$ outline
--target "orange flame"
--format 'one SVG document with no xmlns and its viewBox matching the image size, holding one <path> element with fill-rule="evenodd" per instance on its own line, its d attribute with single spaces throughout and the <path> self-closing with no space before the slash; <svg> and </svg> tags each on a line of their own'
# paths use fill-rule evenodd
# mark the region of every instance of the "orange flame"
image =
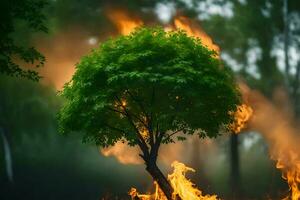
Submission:
<svg viewBox="0 0 300 200">
<path fill-rule="evenodd" d="M 198 24 L 194 23 L 186 17 L 181 16 L 174 19 L 174 25 L 176 29 L 184 30 L 187 34 L 189 36 L 200 38 L 203 45 L 204 45 L 208 48 L 217 52 L 218 55 L 220 51 L 219 45 L 218 47 L 216 44 L 215 45 L 211 37 L 205 32 L 202 29 Z"/>
<path fill-rule="evenodd" d="M 157 183 L 154 181 L 155 190 L 154 194 L 140 194 L 138 193 L 136 188 L 131 188 L 128 194 L 130 195 L 132 199 L 136 199 L 134 198 L 137 197 L 142 200 L 167 200 L 167 199 L 162 191 L 159 187 Z"/>
<path fill-rule="evenodd" d="M 122 10 L 111 10 L 107 12 L 107 15 L 108 17 L 117 28 L 120 34 L 124 35 L 128 35 L 136 28 L 142 25 L 143 25 L 143 23 L 140 19 L 130 16 L 126 11 Z"/>
<path fill-rule="evenodd" d="M 253 109 L 249 106 L 245 104 L 241 104 L 243 105 L 239 105 L 236 112 L 234 114 L 234 122 L 230 125 L 230 129 L 235 133 L 237 134 L 238 133 L 243 129 L 244 129 L 247 123 L 251 117 L 253 113 Z"/>
<path fill-rule="evenodd" d="M 168 180 L 169 180 L 174 191 L 173 194 L 173 199 L 176 199 L 177 194 L 181 199 L 186 200 L 216 200 L 218 199 L 216 195 L 203 195 L 201 190 L 197 189 L 194 185 L 190 180 L 185 177 L 187 171 L 195 172 L 195 170 L 186 166 L 186 165 L 177 161 L 174 161 L 171 165 L 174 169 L 173 173 L 168 175 Z M 167 199 L 161 190 L 156 182 L 154 182 L 154 184 L 156 189 L 154 194 L 139 194 L 135 188 L 131 188 L 129 194 L 133 200 L 136 196 L 143 200 L 167 200 Z"/>
<path fill-rule="evenodd" d="M 166 31 L 174 30 L 182 30 L 186 32 L 188 36 L 195 37 L 199 38 L 201 41 L 203 45 L 204 45 L 211 50 L 214 50 L 218 55 L 220 51 L 219 45 L 218 47 L 213 41 L 211 37 L 196 23 L 183 16 L 180 16 L 175 18 L 173 23 L 175 27 L 169 26 L 171 25 L 166 25 L 165 28 Z M 128 35 L 136 28 L 143 25 L 144 24 L 142 20 L 134 17 L 124 10 L 120 10 L 116 9 L 114 10 L 110 10 L 107 14 L 108 17 L 117 28 L 120 34 L 124 35 Z"/>
<path fill-rule="evenodd" d="M 248 99 L 255 112 L 249 124 L 252 129 L 257 131 L 264 136 L 264 138 L 268 144 L 269 149 L 270 153 L 272 159 L 276 161 L 276 167 L 282 171 L 282 176 L 287 182 L 289 186 L 290 194 L 286 197 L 282 200 L 300 200 L 300 150 L 299 145 L 300 141 L 299 132 L 299 128 L 295 124 L 289 112 L 281 105 L 277 105 L 272 103 L 259 93 L 260 92 L 248 90 Z M 283 102 L 285 106 L 288 102 Z"/>
<path fill-rule="evenodd" d="M 282 200 L 290 200 L 288 199 L 295 200 L 299 200 L 300 198 L 300 161 L 297 154 L 293 151 L 291 150 L 288 152 L 283 152 L 285 153 L 281 155 L 288 159 L 288 164 L 289 162 L 290 166 L 287 166 L 287 161 L 282 160 L 283 157 L 280 157 L 277 162 L 276 167 L 282 171 L 283 171 L 282 177 L 286 180 L 287 180 L 291 194 Z"/>
</svg>

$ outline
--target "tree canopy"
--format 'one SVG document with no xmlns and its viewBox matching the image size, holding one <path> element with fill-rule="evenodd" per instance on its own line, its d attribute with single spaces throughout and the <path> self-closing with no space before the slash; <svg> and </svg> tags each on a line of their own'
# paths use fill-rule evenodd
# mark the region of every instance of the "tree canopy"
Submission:
<svg viewBox="0 0 300 200">
<path fill-rule="evenodd" d="M 67 101 L 58 116 L 62 132 L 77 131 L 86 132 L 85 141 L 92 141 L 101 146 L 109 146 L 120 140 L 127 140 L 132 146 L 141 142 L 152 143 L 160 136 L 163 143 L 174 142 L 172 137 L 178 132 L 185 134 L 192 134 L 196 131 L 201 136 L 213 137 L 218 135 L 219 129 L 232 121 L 230 111 L 234 111 L 240 100 L 238 90 L 231 73 L 216 57 L 216 53 L 204 47 L 199 39 L 189 37 L 182 31 L 165 32 L 162 28 L 140 28 L 128 36 L 122 36 L 106 41 L 88 55 L 84 57 L 76 67 L 76 71 L 71 81 L 66 84 L 62 93 Z M 185 138 L 178 135 L 177 140 Z"/>
<path fill-rule="evenodd" d="M 24 35 L 15 35 L 21 32 L 23 33 L 27 31 L 41 31 L 46 32 L 47 30 L 45 26 L 44 27 L 45 16 L 42 10 L 46 4 L 45 1 L 39 0 L 15 0 L 13 1 L 1 1 L 0 6 L 0 20 L 1 24 L 0 33 L 0 47 L 1 51 L 0 56 L 0 73 L 6 74 L 12 76 L 19 76 L 28 78 L 32 80 L 37 80 L 40 78 L 38 74 L 35 70 L 25 69 L 24 66 L 20 66 L 20 63 L 27 63 L 32 64 L 36 67 L 40 67 L 44 63 L 45 59 L 44 56 L 33 47 L 28 47 L 28 45 L 24 45 Z"/>
</svg>

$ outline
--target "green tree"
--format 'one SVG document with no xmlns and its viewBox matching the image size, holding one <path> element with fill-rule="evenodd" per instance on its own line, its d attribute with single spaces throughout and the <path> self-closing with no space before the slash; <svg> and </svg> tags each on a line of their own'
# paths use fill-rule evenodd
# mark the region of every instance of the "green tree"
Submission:
<svg viewBox="0 0 300 200">
<path fill-rule="evenodd" d="M 172 195 L 172 187 L 158 167 L 156 163 L 159 149 L 161 144 L 184 140 L 187 135 L 197 134 L 201 137 L 217 137 L 221 128 L 227 129 L 227 125 L 233 121 L 230 111 L 234 111 L 240 102 L 239 92 L 229 69 L 223 66 L 216 57 L 216 53 L 204 47 L 199 39 L 189 37 L 182 31 L 167 32 L 159 28 L 150 29 L 146 28 L 140 28 L 130 35 L 109 40 L 83 58 L 76 67 L 76 71 L 71 81 L 65 85 L 62 95 L 66 98 L 66 103 L 58 115 L 60 130 L 64 133 L 75 131 L 85 132 L 84 141 L 89 141 L 103 147 L 114 145 L 118 141 L 128 142 L 129 145 L 138 145 L 141 151 L 140 155 L 145 162 L 146 169 L 161 188 L 169 200 Z"/>
<path fill-rule="evenodd" d="M 0 73 L 5 74 L 12 76 L 25 77 L 32 80 L 38 80 L 40 77 L 36 71 L 31 69 L 26 69 L 26 67 L 20 65 L 26 65 L 30 64 L 36 67 L 40 67 L 44 63 L 45 59 L 44 56 L 33 47 L 28 47 L 29 45 L 25 44 L 24 35 L 19 33 L 22 33 L 32 31 L 41 31 L 46 32 L 47 30 L 45 26 L 44 27 L 45 16 L 42 11 L 45 5 L 45 2 L 41 0 L 19 0 L 7 1 L 5 0 L 0 2 L 0 20 L 1 24 L 0 29 Z"/>
</svg>

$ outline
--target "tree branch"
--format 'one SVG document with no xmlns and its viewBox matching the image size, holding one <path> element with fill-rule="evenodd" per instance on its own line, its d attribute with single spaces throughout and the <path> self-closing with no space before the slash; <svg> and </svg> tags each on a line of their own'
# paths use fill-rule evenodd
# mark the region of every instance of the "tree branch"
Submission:
<svg viewBox="0 0 300 200">
<path fill-rule="evenodd" d="M 151 133 L 150 136 L 150 141 L 151 145 L 154 145 L 155 141 L 153 129 L 153 109 L 155 94 L 155 90 L 153 85 L 152 90 L 152 94 L 150 104 L 151 104 L 150 111 L 149 127 Z"/>
<path fill-rule="evenodd" d="M 108 127 L 108 128 L 119 132 L 127 135 L 129 134 L 125 131 L 119 128 L 112 126 L 108 124 L 104 123 L 104 126 Z"/>
<path fill-rule="evenodd" d="M 179 133 L 179 132 L 184 130 L 184 128 L 180 129 L 176 131 L 175 131 L 172 133 L 165 136 L 168 138 L 165 138 L 166 140 L 169 139 L 174 135 L 178 133 Z"/>
<path fill-rule="evenodd" d="M 107 108 L 107 109 L 116 113 L 118 113 L 124 115 L 125 115 L 125 113 L 121 111 L 108 107 Z"/>
<path fill-rule="evenodd" d="M 151 121 L 146 110 L 141 102 L 133 93 L 128 90 L 126 90 L 126 91 L 133 100 L 138 106 L 143 114 L 146 118 L 146 123 L 144 120 L 132 113 L 130 115 L 137 119 L 140 123 L 141 122 L 148 131 L 149 136 L 150 140 L 150 146 L 153 146 L 154 144 L 153 134 L 153 130 L 151 125 Z M 127 111 L 128 113 L 130 112 L 128 111 Z"/>
<path fill-rule="evenodd" d="M 141 100 L 137 99 L 128 89 L 127 92 L 132 99 L 137 103 L 140 108 L 142 112 L 145 116 L 147 120 L 147 122 L 149 118 L 147 113 L 144 107 L 141 102 Z"/>
<path fill-rule="evenodd" d="M 118 96 L 116 95 L 115 97 L 122 107 L 124 109 L 126 118 L 127 118 L 129 123 L 133 128 L 137 134 L 138 136 L 138 144 L 140 147 L 144 155 L 144 156 L 148 157 L 149 156 L 149 152 L 148 147 L 144 139 L 140 133 L 138 129 L 135 125 L 133 120 L 127 109 L 122 103 Z"/>
</svg>

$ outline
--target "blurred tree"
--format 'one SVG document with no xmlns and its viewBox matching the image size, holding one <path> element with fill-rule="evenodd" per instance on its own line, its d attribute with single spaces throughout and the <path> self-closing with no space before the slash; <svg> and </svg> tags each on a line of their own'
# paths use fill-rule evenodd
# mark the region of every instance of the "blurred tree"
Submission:
<svg viewBox="0 0 300 200">
<path fill-rule="evenodd" d="M 236 61 L 242 67 L 236 72 L 245 79 L 250 86 L 260 90 L 268 97 L 271 98 L 274 90 L 279 86 L 285 85 L 288 81 L 287 91 L 291 94 L 291 90 L 296 74 L 296 65 L 289 67 L 285 63 L 282 67 L 280 62 L 276 62 L 277 58 L 274 52 L 280 51 L 284 52 L 284 42 L 288 39 L 289 49 L 294 48 L 299 52 L 299 35 L 296 30 L 300 31 L 300 17 L 299 13 L 300 7 L 300 3 L 295 1 L 289 1 L 287 19 L 287 25 L 285 26 L 283 13 L 284 7 L 283 1 L 274 1 L 276 0 L 262 1 L 258 0 L 248 1 L 225 0 L 233 4 L 233 17 L 224 17 L 216 15 L 212 15 L 209 19 L 203 21 L 203 26 L 213 37 L 220 46 L 223 54 L 229 55 L 231 59 Z M 285 29 L 289 29 L 288 33 L 289 37 L 283 37 L 286 33 Z M 288 59 L 291 60 L 292 58 L 289 54 Z M 287 70 L 281 70 L 285 68 L 291 68 Z M 230 66 L 236 69 L 237 66 Z M 285 71 L 289 71 L 287 76 Z M 282 57 L 278 59 L 286 59 Z"/>
<path fill-rule="evenodd" d="M 215 52 L 209 50 L 202 45 L 199 40 L 189 37 L 183 32 L 166 32 L 160 28 L 154 29 L 140 28 L 130 35 L 107 41 L 89 55 L 83 58 L 76 67 L 76 71 L 72 79 L 65 87 L 62 94 L 67 100 L 65 105 L 59 114 L 60 129 L 64 133 L 72 131 L 85 131 L 84 141 L 91 141 L 103 147 L 114 145 L 118 141 L 126 141 L 131 145 L 138 145 L 142 153 L 141 156 L 145 162 L 147 170 L 163 191 L 168 199 L 172 199 L 172 188 L 170 184 L 157 166 L 156 162 L 159 148 L 162 143 L 175 142 L 175 139 L 184 140 L 186 135 L 197 134 L 201 137 L 216 137 L 219 133 L 219 129 L 232 122 L 232 116 L 228 111 L 234 111 L 240 102 L 240 96 L 233 78 L 228 68 L 222 68 L 219 60 L 215 58 Z"/>
<path fill-rule="evenodd" d="M 64 30 L 69 28 L 80 27 L 91 34 L 101 36 L 111 33 L 116 29 L 106 15 L 111 11 L 120 9 L 126 11 L 133 16 L 137 16 L 147 23 L 153 24 L 154 23 L 160 23 L 159 18 L 156 12 L 158 5 L 162 5 L 176 9 L 182 14 L 195 17 L 197 15 L 197 11 L 181 0 L 151 0 L 153 1 L 145 0 L 109 0 L 111 1 L 103 0 L 82 0 L 75 3 L 71 0 L 63 0 L 61 1 L 53 1 L 49 2 L 48 11 L 51 23 L 51 27 L 57 31 Z"/>
<path fill-rule="evenodd" d="M 0 1 L 0 8 L 0 73 L 17 77 L 23 77 L 28 79 L 37 81 L 40 77 L 37 71 L 29 69 L 29 65 L 34 65 L 35 67 L 39 67 L 43 65 L 45 60 L 44 56 L 33 47 L 29 47 L 25 43 L 25 36 L 19 33 L 34 31 L 41 31 L 46 32 L 47 30 L 45 26 L 44 27 L 45 16 L 42 12 L 42 10 L 46 4 L 44 1 L 34 0 L 15 0 L 13 1 Z M 24 130 L 33 130 L 28 127 L 25 128 L 24 125 L 29 126 L 31 125 L 36 126 L 36 124 L 25 122 L 22 127 L 19 123 L 24 122 L 24 119 L 31 119 L 22 115 L 13 116 L 20 107 L 20 105 L 24 105 L 23 99 L 19 99 L 14 97 L 8 101 L 12 94 L 8 92 L 9 85 L 7 85 L 6 78 L 1 79 L 1 92 L 2 96 L 0 100 L 0 132 L 4 145 L 7 174 L 10 181 L 13 182 L 12 162 L 10 146 L 11 129 L 19 127 L 24 128 Z M 19 90 L 12 90 L 11 93 L 18 92 L 20 96 L 24 91 Z M 22 101 L 22 103 L 17 104 L 17 101 Z M 19 117 L 23 117 L 19 120 L 15 120 Z M 43 114 L 39 112 L 39 117 Z M 25 31 L 21 29 L 27 29 Z"/>
<path fill-rule="evenodd" d="M 34 47 L 27 47 L 27 45 L 23 45 L 24 41 L 24 35 L 17 35 L 21 28 L 24 29 L 34 31 L 41 31 L 46 32 L 47 30 L 45 26 L 44 27 L 45 16 L 42 11 L 45 5 L 45 1 L 35 0 L 17 0 L 9 1 L 5 0 L 0 2 L 0 24 L 1 22 L 0 31 L 0 73 L 8 75 L 13 76 L 25 77 L 32 80 L 37 80 L 40 78 L 37 72 L 20 65 L 26 65 L 30 64 L 36 67 L 40 67 L 44 63 L 45 59 L 43 55 L 37 51 Z"/>
<path fill-rule="evenodd" d="M 57 111 L 59 106 L 59 102 L 55 96 L 54 90 L 46 90 L 42 87 L 28 80 L 18 80 L 7 76 L 1 75 L 0 78 L 0 91 L 1 95 L 0 102 L 0 132 L 4 145 L 5 161 L 7 174 L 10 181 L 13 182 L 13 172 L 11 146 L 12 141 L 16 142 L 22 139 L 23 136 L 27 134 L 31 135 L 45 133 L 45 131 L 52 130 L 55 123 L 55 107 Z"/>
</svg>

